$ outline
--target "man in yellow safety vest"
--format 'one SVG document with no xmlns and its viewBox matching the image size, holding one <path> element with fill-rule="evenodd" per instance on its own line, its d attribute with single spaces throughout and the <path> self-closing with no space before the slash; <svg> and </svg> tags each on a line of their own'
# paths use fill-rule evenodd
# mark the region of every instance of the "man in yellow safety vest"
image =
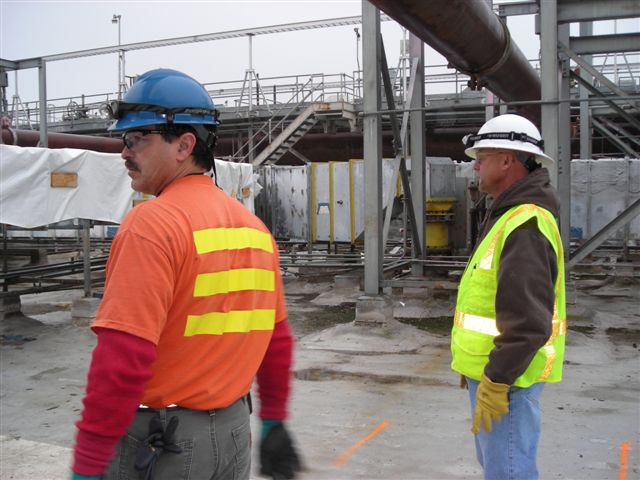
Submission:
<svg viewBox="0 0 640 480">
<path fill-rule="evenodd" d="M 452 368 L 461 374 L 470 394 L 477 457 L 484 470 L 485 479 L 538 479 L 536 457 L 540 431 L 540 411 L 538 400 L 545 383 L 561 381 L 566 326 L 563 249 L 556 221 L 559 211 L 559 200 L 546 168 L 554 163 L 543 151 L 543 142 L 537 128 L 528 120 L 518 115 L 506 114 L 488 120 L 477 134 L 465 136 L 466 154 L 475 160 L 474 169 L 479 178 L 479 189 L 493 199 L 480 231 L 477 243 L 460 283 L 452 333 Z"/>
</svg>

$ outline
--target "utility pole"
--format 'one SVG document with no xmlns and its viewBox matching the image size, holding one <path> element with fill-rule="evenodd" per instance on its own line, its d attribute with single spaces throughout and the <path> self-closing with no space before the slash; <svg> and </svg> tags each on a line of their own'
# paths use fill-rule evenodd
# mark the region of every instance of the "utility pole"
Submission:
<svg viewBox="0 0 640 480">
<path fill-rule="evenodd" d="M 123 50 L 119 50 L 118 55 L 118 100 L 121 100 L 123 94 L 126 90 L 125 77 L 125 58 Z M 118 46 L 121 47 L 121 18 L 122 16 L 118 14 L 114 14 L 110 22 L 117 25 L 118 33 Z"/>
</svg>

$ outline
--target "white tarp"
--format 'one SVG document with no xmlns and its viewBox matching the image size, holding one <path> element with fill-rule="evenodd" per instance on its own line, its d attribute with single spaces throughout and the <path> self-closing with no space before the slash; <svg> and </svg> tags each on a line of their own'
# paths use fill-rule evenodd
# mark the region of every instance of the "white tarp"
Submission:
<svg viewBox="0 0 640 480">
<path fill-rule="evenodd" d="M 215 159 L 217 182 L 218 186 L 227 194 L 241 202 L 250 211 L 254 214 L 254 198 L 259 193 L 262 188 L 257 182 L 258 175 L 253 173 L 253 164 L 229 162 Z"/>
<path fill-rule="evenodd" d="M 32 147 L 19 147 L 2 144 L 0 148 L 0 223 L 26 228 L 39 227 L 77 218 L 81 218 L 107 222 L 120 223 L 132 206 L 134 199 L 142 199 L 142 195 L 133 191 L 130 186 L 131 182 L 120 154 L 111 154 L 75 149 L 51 149 Z M 254 181 L 252 164 L 237 164 L 216 160 L 217 182 L 225 192 L 242 202 L 251 212 L 254 208 L 254 197 L 261 187 Z M 77 187 L 51 187 L 51 177 L 53 173 L 77 173 Z"/>
<path fill-rule="evenodd" d="M 0 145 L 0 223 L 29 228 L 46 225 L 76 218 L 80 218 L 119 223 L 131 207 L 134 195 L 124 163 L 119 154 L 108 154 L 76 149 L 53 149 Z M 51 187 L 51 173 L 76 173 L 78 178 L 77 187 L 72 188 Z"/>
</svg>

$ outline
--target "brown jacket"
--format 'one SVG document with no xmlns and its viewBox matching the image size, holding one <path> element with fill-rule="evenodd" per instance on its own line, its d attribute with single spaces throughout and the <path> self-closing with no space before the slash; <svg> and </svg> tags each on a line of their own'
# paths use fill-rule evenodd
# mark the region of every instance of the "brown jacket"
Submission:
<svg viewBox="0 0 640 480">
<path fill-rule="evenodd" d="M 494 340 L 495 348 L 491 353 L 484 373 L 493 381 L 510 385 L 525 371 L 537 350 L 545 344 L 552 332 L 552 317 L 555 294 L 554 285 L 558 272 L 556 255 L 550 243 L 540 232 L 532 219 L 509 235 L 502 251 L 499 268 L 496 301 L 496 318 L 499 334 Z M 515 205 L 533 203 L 548 210 L 557 218 L 559 214 L 559 200 L 556 190 L 550 185 L 549 172 L 545 169 L 537 169 L 516 183 L 496 198 L 489 210 L 481 227 L 476 247 L 502 214 Z"/>
</svg>

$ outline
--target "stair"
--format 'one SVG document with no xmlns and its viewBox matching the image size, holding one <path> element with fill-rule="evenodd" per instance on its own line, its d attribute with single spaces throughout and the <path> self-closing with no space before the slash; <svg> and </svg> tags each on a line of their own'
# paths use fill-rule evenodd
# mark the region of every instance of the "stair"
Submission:
<svg viewBox="0 0 640 480">
<path fill-rule="evenodd" d="M 352 114 L 343 102 L 317 102 L 310 105 L 303 111 L 263 150 L 257 155 L 253 161 L 253 165 L 261 165 L 265 163 L 276 163 L 285 154 L 312 128 L 316 125 L 320 118 L 348 116 Z"/>
</svg>

